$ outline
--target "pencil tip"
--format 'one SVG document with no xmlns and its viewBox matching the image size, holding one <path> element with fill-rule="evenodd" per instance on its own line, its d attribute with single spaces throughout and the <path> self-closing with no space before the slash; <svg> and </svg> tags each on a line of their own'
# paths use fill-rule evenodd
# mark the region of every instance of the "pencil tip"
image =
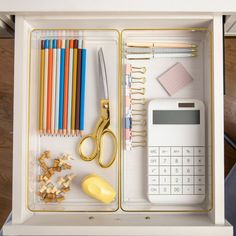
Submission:
<svg viewBox="0 0 236 236">
<path fill-rule="evenodd" d="M 80 131 L 80 136 L 81 138 L 84 134 L 83 131 Z"/>
</svg>

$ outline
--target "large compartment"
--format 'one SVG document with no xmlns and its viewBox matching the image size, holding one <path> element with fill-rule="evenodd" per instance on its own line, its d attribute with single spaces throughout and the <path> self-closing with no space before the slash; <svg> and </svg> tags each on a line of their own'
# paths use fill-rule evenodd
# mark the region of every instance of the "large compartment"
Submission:
<svg viewBox="0 0 236 236">
<path fill-rule="evenodd" d="M 205 126 L 206 154 L 205 158 L 206 168 L 206 197 L 202 204 L 198 205 L 173 205 L 153 204 L 148 201 L 147 194 L 148 188 L 147 183 L 148 173 L 147 168 L 148 157 L 147 159 L 148 152 L 146 147 L 139 147 L 128 150 L 122 149 L 122 204 L 124 210 L 136 211 L 140 210 L 153 211 L 209 211 L 212 207 L 212 131 L 213 119 L 212 108 L 213 104 L 212 91 L 212 32 L 207 28 L 197 29 L 199 28 L 173 29 L 163 29 L 130 30 L 124 30 L 122 33 L 123 57 L 123 64 L 130 64 L 134 67 L 140 68 L 145 67 L 146 71 L 144 75 L 146 82 L 140 86 L 145 88 L 145 106 L 134 107 L 137 109 L 141 109 L 145 110 L 147 115 L 147 107 L 149 102 L 154 99 L 197 99 L 203 102 L 205 106 Z M 177 55 L 160 57 L 148 59 L 127 59 L 126 46 L 127 42 L 132 42 L 141 43 L 145 42 L 174 43 L 189 43 L 195 45 L 197 51 L 195 56 L 176 57 Z M 181 63 L 194 80 L 171 97 L 158 81 L 159 76 L 177 63 Z M 147 133 L 147 125 L 142 124 L 140 128 L 133 127 Z M 135 117 L 135 119 L 144 119 L 148 122 L 146 115 Z M 123 106 L 125 106 L 125 99 L 123 94 Z M 147 144 L 147 137 L 145 137 L 143 142 Z M 134 72 L 134 77 L 141 77 L 136 75 Z M 123 137 L 123 148 L 125 142 Z M 123 86 L 124 84 L 124 75 L 123 77 Z M 166 135 L 161 133 L 158 135 Z"/>
</svg>

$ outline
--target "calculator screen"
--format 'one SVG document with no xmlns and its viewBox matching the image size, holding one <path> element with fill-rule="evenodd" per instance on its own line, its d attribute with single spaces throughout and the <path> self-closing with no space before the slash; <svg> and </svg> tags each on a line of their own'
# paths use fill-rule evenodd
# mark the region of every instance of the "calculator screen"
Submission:
<svg viewBox="0 0 236 236">
<path fill-rule="evenodd" d="M 200 110 L 153 110 L 153 124 L 200 124 Z"/>
</svg>

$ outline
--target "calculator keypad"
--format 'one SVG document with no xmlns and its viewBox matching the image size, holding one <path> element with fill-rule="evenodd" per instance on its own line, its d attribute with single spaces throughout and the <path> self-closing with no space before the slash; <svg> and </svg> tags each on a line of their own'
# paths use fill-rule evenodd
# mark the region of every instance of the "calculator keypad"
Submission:
<svg viewBox="0 0 236 236">
<path fill-rule="evenodd" d="M 201 146 L 189 147 L 190 146 L 178 147 L 160 147 L 149 147 L 148 152 L 148 194 L 153 195 L 205 195 L 205 147 Z"/>
</svg>

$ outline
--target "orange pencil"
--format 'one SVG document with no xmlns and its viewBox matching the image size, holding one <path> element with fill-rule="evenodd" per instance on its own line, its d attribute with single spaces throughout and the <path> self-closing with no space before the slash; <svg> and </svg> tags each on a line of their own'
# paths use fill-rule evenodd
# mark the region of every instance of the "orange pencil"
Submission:
<svg viewBox="0 0 236 236">
<path fill-rule="evenodd" d="M 41 49 L 40 72 L 40 90 L 39 107 L 39 127 L 40 135 L 42 135 L 43 131 L 43 117 L 44 99 L 44 69 L 45 63 L 44 59 L 45 59 L 44 40 L 41 40 Z"/>
<path fill-rule="evenodd" d="M 47 103 L 47 133 L 51 133 L 51 108 L 52 92 L 52 71 L 53 57 L 52 40 L 49 40 L 48 60 L 48 86 Z"/>
<path fill-rule="evenodd" d="M 64 80 L 64 106 L 63 123 L 63 134 L 65 135 L 67 132 L 67 127 L 68 109 L 68 88 L 69 70 L 69 40 L 66 40 L 65 59 L 65 63 Z"/>
</svg>

